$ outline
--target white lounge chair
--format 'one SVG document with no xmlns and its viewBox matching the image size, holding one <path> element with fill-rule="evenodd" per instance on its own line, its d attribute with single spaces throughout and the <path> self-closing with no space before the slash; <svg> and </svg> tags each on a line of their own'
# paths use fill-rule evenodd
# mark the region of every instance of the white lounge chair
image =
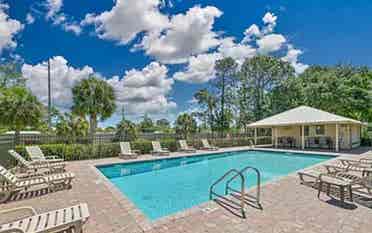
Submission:
<svg viewBox="0 0 372 233">
<path fill-rule="evenodd" d="M 53 163 L 61 162 L 65 161 L 57 156 L 45 156 L 39 146 L 26 146 L 26 150 L 28 154 L 33 162 L 46 163 L 44 162 Z"/>
<path fill-rule="evenodd" d="M 89 215 L 88 205 L 85 203 L 80 203 L 80 204 L 62 209 L 47 212 L 38 214 L 32 207 L 24 207 L 18 208 L 2 211 L 0 211 L 0 219 L 13 218 L 5 223 L 0 223 L 0 233 L 46 233 L 68 231 L 66 230 L 74 229 L 74 232 L 81 233 L 83 224 L 89 219 L 90 213 Z M 14 218 L 16 214 L 22 212 L 28 214 L 20 218 Z"/>
<path fill-rule="evenodd" d="M 345 164 L 341 162 L 340 163 L 334 164 L 324 165 L 328 172 L 339 171 L 347 172 L 351 171 L 355 172 L 359 172 L 363 175 L 361 176 L 367 176 L 371 174 L 372 174 L 372 167 L 353 164 Z"/>
<path fill-rule="evenodd" d="M 368 158 L 359 158 L 361 159 L 356 160 L 358 159 L 339 159 L 340 162 L 345 165 L 349 165 L 353 166 L 353 165 L 357 166 L 368 167 L 372 167 L 372 159 Z"/>
<path fill-rule="evenodd" d="M 64 188 L 72 186 L 70 185 L 75 176 L 73 173 L 59 173 L 47 175 L 40 176 L 36 176 L 25 178 L 18 177 L 5 168 L 0 165 L 0 180 L 4 180 L 0 184 L 0 203 L 6 201 L 11 195 L 15 193 L 23 190 L 27 190 L 32 187 L 37 186 L 46 185 L 49 189 L 54 190 L 61 185 Z"/>
<path fill-rule="evenodd" d="M 44 170 L 49 173 L 64 172 L 65 170 L 66 163 L 65 162 L 53 163 L 35 163 L 28 161 L 15 151 L 13 150 L 9 150 L 8 153 L 14 158 L 18 161 L 18 165 L 22 173 L 23 172 L 30 173 L 32 174 L 40 170 Z"/>
<path fill-rule="evenodd" d="M 120 146 L 121 152 L 119 155 L 120 158 L 125 159 L 134 159 L 138 157 L 138 150 L 132 150 L 129 142 L 120 142 Z"/>
<path fill-rule="evenodd" d="M 209 150 L 214 151 L 219 150 L 219 148 L 215 146 L 212 146 L 210 145 L 208 140 L 206 139 L 201 139 L 202 145 L 201 149 L 204 150 Z"/>
<path fill-rule="evenodd" d="M 192 147 L 191 147 L 187 144 L 186 140 L 179 140 L 179 143 L 180 147 L 179 151 L 184 152 L 191 153 L 195 153 L 196 151 L 196 149 Z"/>
<path fill-rule="evenodd" d="M 169 148 L 162 148 L 160 142 L 158 141 L 152 141 L 152 145 L 153 149 L 152 154 L 155 155 L 169 155 L 170 153 L 168 149 Z"/>
</svg>

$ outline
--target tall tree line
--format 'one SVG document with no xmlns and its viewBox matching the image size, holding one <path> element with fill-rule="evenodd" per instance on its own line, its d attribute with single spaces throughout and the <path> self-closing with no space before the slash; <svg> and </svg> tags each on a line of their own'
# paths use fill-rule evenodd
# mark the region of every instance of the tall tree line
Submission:
<svg viewBox="0 0 372 233">
<path fill-rule="evenodd" d="M 225 58 L 216 62 L 216 77 L 211 82 L 210 88 L 201 90 L 195 93 L 194 97 L 199 104 L 201 111 L 196 115 L 206 121 L 210 131 L 227 131 L 234 127 L 240 130 L 245 128 L 247 124 L 301 105 L 306 105 L 366 122 L 372 122 L 372 69 L 368 67 L 363 67 L 348 65 L 324 66 L 315 65 L 308 68 L 304 73 L 297 75 L 291 64 L 274 57 L 261 55 L 246 60 L 240 66 L 231 58 Z"/>
</svg>

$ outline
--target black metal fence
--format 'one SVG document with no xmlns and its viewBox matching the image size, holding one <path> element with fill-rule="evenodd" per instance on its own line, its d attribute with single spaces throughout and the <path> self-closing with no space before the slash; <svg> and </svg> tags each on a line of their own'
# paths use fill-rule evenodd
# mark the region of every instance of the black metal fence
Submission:
<svg viewBox="0 0 372 233">
<path fill-rule="evenodd" d="M 123 141 L 132 141 L 124 135 L 118 136 L 113 133 L 107 133 L 105 134 L 97 134 L 93 137 L 88 136 L 84 137 L 60 136 L 44 134 L 32 135 L 20 135 L 18 141 L 17 145 L 30 145 L 37 144 L 35 145 L 48 144 L 94 144 L 109 143 Z M 191 141 L 198 140 L 205 138 L 211 140 L 227 140 L 254 139 L 253 134 L 249 133 L 245 134 L 235 133 L 231 133 L 225 134 L 222 138 L 219 134 L 205 133 L 197 133 L 188 136 L 187 139 Z M 156 140 L 160 141 L 165 140 L 175 140 L 184 139 L 183 135 L 177 134 L 169 134 L 147 133 L 137 135 L 137 139 L 149 140 L 150 141 Z M 271 136 L 263 135 L 261 136 L 259 135 L 258 139 L 263 142 L 260 144 L 267 144 L 271 143 Z M 15 141 L 14 136 L 7 136 L 9 140 Z"/>
<path fill-rule="evenodd" d="M 6 135 L 0 136 L 0 164 L 7 167 L 15 164 L 14 159 L 10 157 L 7 151 L 12 148 L 16 148 L 18 152 L 25 156 L 27 155 L 24 146 L 31 145 L 40 145 L 45 155 L 56 155 L 67 160 L 74 160 L 93 159 L 111 157 L 117 156 L 120 151 L 118 141 L 129 141 L 125 135 L 119 136 L 109 133 L 105 134 L 98 134 L 93 137 L 64 137 L 53 135 L 39 134 L 41 135 L 20 135 L 17 141 L 13 135 Z M 189 135 L 187 139 L 189 143 L 197 147 L 201 146 L 201 138 L 207 138 L 213 144 L 220 147 L 243 146 L 251 145 L 254 141 L 253 134 L 227 134 L 222 137 L 216 134 L 199 133 L 197 134 Z M 140 150 L 143 153 L 150 153 L 152 149 L 151 140 L 159 140 L 163 145 L 172 151 L 176 151 L 178 147 L 177 140 L 184 138 L 178 134 L 147 134 L 139 134 L 137 140 L 131 141 L 132 149 Z M 257 138 L 257 145 L 267 144 L 271 144 L 271 136 L 261 136 Z"/>
<path fill-rule="evenodd" d="M 10 149 L 14 148 L 14 138 L 13 136 L 5 135 L 0 135 L 0 165 L 7 167 L 8 167 L 15 162 L 13 160 L 10 156 L 7 151 Z"/>
</svg>

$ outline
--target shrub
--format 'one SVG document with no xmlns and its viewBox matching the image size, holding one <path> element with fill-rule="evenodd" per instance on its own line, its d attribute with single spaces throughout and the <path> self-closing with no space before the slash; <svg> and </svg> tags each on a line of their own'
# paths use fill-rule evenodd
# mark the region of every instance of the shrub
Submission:
<svg viewBox="0 0 372 233">
<path fill-rule="evenodd" d="M 98 158 L 113 157 L 117 156 L 120 150 L 119 143 L 103 143 L 101 144 L 48 144 L 40 145 L 40 147 L 43 152 L 45 156 L 50 156 L 55 155 L 65 159 L 66 160 L 74 160 L 91 159 Z M 24 156 L 27 156 L 24 146 L 17 146 L 16 149 L 18 152 Z"/>
<path fill-rule="evenodd" d="M 45 144 L 39 145 L 45 156 L 58 156 L 65 159 L 66 161 L 75 160 L 93 159 L 102 158 L 115 157 L 119 154 L 120 150 L 119 142 L 110 143 L 88 144 Z M 209 140 L 212 144 L 220 147 L 243 146 L 249 145 L 251 139 L 246 138 L 242 138 L 238 139 L 232 138 L 234 139 L 221 139 Z M 152 147 L 151 140 L 139 139 L 131 142 L 131 146 L 133 150 L 139 150 L 141 154 L 148 154 L 152 152 Z M 178 147 L 177 139 L 165 139 L 160 141 L 161 145 L 167 148 L 172 152 L 177 151 Z M 188 141 L 189 145 L 192 145 L 197 148 L 201 148 L 201 141 L 196 139 Z M 28 157 L 24 146 L 17 146 L 15 150 L 22 155 Z"/>
<path fill-rule="evenodd" d="M 45 144 L 39 145 L 45 156 L 58 156 L 65 159 L 66 161 L 75 160 L 91 159 L 112 157 L 116 157 L 120 152 L 120 147 L 118 142 L 116 143 L 111 143 L 89 144 Z M 146 154 L 151 153 L 152 149 L 152 145 L 150 140 L 138 139 L 138 140 L 131 142 L 132 149 L 139 150 L 141 154 Z M 165 140 L 161 141 L 162 147 L 167 147 L 171 151 L 176 151 L 177 147 L 176 140 Z M 17 152 L 26 157 L 28 156 L 25 149 L 25 146 L 17 146 L 16 149 Z"/>
</svg>

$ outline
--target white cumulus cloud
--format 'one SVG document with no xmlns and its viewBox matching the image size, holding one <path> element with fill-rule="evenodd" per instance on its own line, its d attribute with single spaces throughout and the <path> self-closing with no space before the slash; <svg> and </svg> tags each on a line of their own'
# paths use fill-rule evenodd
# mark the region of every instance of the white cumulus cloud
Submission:
<svg viewBox="0 0 372 233">
<path fill-rule="evenodd" d="M 93 68 L 86 66 L 82 68 L 75 68 L 68 65 L 68 61 L 64 57 L 56 56 L 50 59 L 51 69 L 51 84 L 52 102 L 55 107 L 64 110 L 68 110 L 72 105 L 72 92 L 71 90 L 75 84 L 83 79 L 87 78 L 94 73 Z M 47 104 L 48 100 L 48 88 L 47 84 L 48 72 L 47 60 L 36 65 L 26 64 L 22 65 L 22 72 L 23 76 L 26 80 L 26 85 L 31 91 L 43 104 Z"/>
<path fill-rule="evenodd" d="M 253 39 L 258 37 L 261 36 L 261 32 L 259 28 L 256 24 L 252 24 L 250 27 L 245 30 L 244 34 L 245 36 L 242 41 L 244 43 L 249 42 Z"/>
<path fill-rule="evenodd" d="M 118 108 L 119 110 L 123 105 L 126 113 L 138 115 L 145 113 L 155 114 L 156 113 L 162 113 L 173 109 L 176 107 L 176 103 L 172 101 L 167 97 L 171 90 L 174 82 L 173 79 L 167 78 L 168 71 L 167 67 L 156 62 L 152 62 L 141 70 L 133 69 L 125 72 L 125 74 L 121 79 L 117 76 L 107 80 L 110 85 L 112 85 L 115 91 Z"/>
<path fill-rule="evenodd" d="M 65 13 L 61 12 L 63 5 L 63 0 L 46 0 L 45 6 L 47 10 L 46 16 L 45 16 L 47 20 L 51 20 L 54 25 L 60 25 L 63 30 L 67 32 L 72 32 L 76 35 L 80 35 L 82 31 L 81 27 L 80 27 L 79 23 L 73 21 L 71 17 L 67 16 Z"/>
<path fill-rule="evenodd" d="M 266 54 L 277 51 L 282 48 L 283 45 L 285 44 L 286 40 L 284 36 L 280 34 L 269 34 L 259 39 L 255 42 L 257 43 L 259 52 L 263 54 Z"/>
<path fill-rule="evenodd" d="M 94 71 L 92 67 L 88 66 L 81 68 L 77 68 L 69 65 L 67 60 L 61 56 L 56 56 L 50 59 L 51 67 L 51 83 L 52 105 L 63 111 L 69 111 L 73 103 L 72 88 L 80 81 L 94 75 L 107 81 L 115 90 L 116 100 L 119 110 L 122 106 L 128 114 L 136 115 L 146 113 L 156 114 L 163 113 L 176 108 L 176 103 L 170 100 L 168 96 L 172 88 L 174 80 L 167 77 L 168 70 L 166 66 L 153 62 L 141 70 L 133 69 L 125 72 L 125 74 L 121 79 L 117 76 L 109 78 L 104 78 Z M 31 91 L 43 104 L 47 105 L 48 99 L 48 89 L 47 85 L 48 71 L 47 60 L 36 65 L 26 64 L 22 65 L 22 73 L 26 80 L 26 85 Z"/>
<path fill-rule="evenodd" d="M 203 83 L 207 82 L 215 77 L 215 71 L 214 67 L 215 65 L 215 61 L 221 58 L 221 54 L 217 53 L 210 53 L 206 54 L 202 54 L 195 56 L 190 57 L 186 68 L 182 71 L 177 72 L 173 75 L 174 79 L 190 83 Z"/>
<path fill-rule="evenodd" d="M 173 16 L 170 20 L 165 30 L 156 30 L 148 33 L 137 47 L 145 50 L 146 54 L 151 56 L 164 63 L 183 63 L 187 61 L 188 57 L 205 52 L 219 45 L 220 41 L 217 34 L 213 30 L 213 26 L 215 19 L 221 16 L 222 12 L 215 7 L 209 6 L 203 8 L 199 6 L 191 7 L 185 14 L 178 14 Z"/>
<path fill-rule="evenodd" d="M 63 5 L 63 0 L 46 0 L 46 7 L 48 11 L 47 10 L 46 18 L 48 18 L 49 19 L 54 17 L 61 9 Z"/>
<path fill-rule="evenodd" d="M 35 22 L 35 18 L 33 17 L 31 13 L 27 13 L 26 18 L 26 23 L 29 24 L 33 24 Z"/>
<path fill-rule="evenodd" d="M 257 49 L 250 45 L 251 44 L 241 43 L 236 43 L 232 37 L 231 37 L 223 39 L 221 43 L 222 44 L 218 47 L 218 51 L 222 56 L 223 57 L 230 57 L 234 59 L 239 63 L 242 63 L 246 58 L 250 58 L 256 55 Z"/>
<path fill-rule="evenodd" d="M 76 35 L 77 35 L 81 34 L 82 30 L 80 26 L 79 25 L 79 24 L 72 22 L 73 23 L 67 22 L 69 23 L 64 23 L 62 26 L 63 29 L 68 32 L 72 32 Z"/>
<path fill-rule="evenodd" d="M 87 25 L 91 24 L 95 25 L 95 30 L 99 37 L 103 39 L 115 40 L 122 44 L 126 44 L 134 39 L 138 33 L 162 29 L 168 25 L 168 17 L 160 12 L 159 6 L 162 3 L 158 0 L 117 0 L 113 8 L 110 10 L 97 15 L 91 13 L 86 15 L 84 20 L 80 23 L 83 25 Z"/>
<path fill-rule="evenodd" d="M 277 23 L 277 16 L 276 16 L 272 13 L 271 12 L 267 12 L 262 19 L 264 23 L 266 26 L 263 30 L 265 34 L 273 32 L 274 29 Z"/>
<path fill-rule="evenodd" d="M 288 47 L 287 54 L 281 59 L 283 60 L 290 63 L 294 68 L 296 73 L 299 74 L 304 72 L 309 66 L 300 62 L 298 62 L 298 57 L 304 52 L 299 49 L 294 48 L 293 45 L 289 44 Z"/>
<path fill-rule="evenodd" d="M 194 6 L 185 12 L 173 15 L 167 15 L 159 10 L 164 5 L 164 1 L 156 0 L 117 0 L 114 4 L 113 8 L 107 11 L 97 14 L 92 13 L 86 14 L 85 19 L 79 24 L 83 26 L 94 25 L 97 36 L 102 39 L 116 41 L 120 44 L 127 44 L 134 40 L 140 33 L 144 33 L 144 35 L 132 50 L 144 50 L 146 54 L 163 63 L 182 63 L 186 62 L 189 56 L 201 54 L 219 45 L 218 35 L 213 30 L 213 26 L 215 19 L 221 16 L 222 12 L 215 7 L 211 6 L 202 7 L 198 6 Z"/>
<path fill-rule="evenodd" d="M 302 54 L 302 50 L 295 49 L 289 44 L 284 36 L 273 32 L 277 22 L 277 17 L 273 13 L 267 12 L 262 19 L 264 24 L 262 29 L 254 23 L 244 31 L 244 37 L 240 42 L 236 42 L 234 37 L 230 37 L 220 38 L 218 48 L 212 52 L 191 56 L 187 61 L 187 65 L 181 70 L 174 74 L 174 79 L 185 82 L 192 83 L 203 83 L 207 82 L 215 77 L 215 61 L 222 58 L 231 57 L 236 60 L 240 66 L 245 60 L 253 57 L 258 54 L 264 54 L 269 55 L 274 52 L 282 51 L 287 47 L 287 52 L 285 56 L 280 59 L 287 61 L 294 67 L 297 73 L 302 73 L 308 66 L 305 64 L 298 62 L 298 57 Z"/>
<path fill-rule="evenodd" d="M 4 49 L 13 48 L 17 47 L 17 43 L 14 38 L 16 34 L 20 32 L 23 28 L 23 25 L 18 21 L 14 19 L 11 19 L 7 13 L 7 11 L 9 7 L 7 4 L 1 4 L 0 2 L 0 55 Z"/>
</svg>

